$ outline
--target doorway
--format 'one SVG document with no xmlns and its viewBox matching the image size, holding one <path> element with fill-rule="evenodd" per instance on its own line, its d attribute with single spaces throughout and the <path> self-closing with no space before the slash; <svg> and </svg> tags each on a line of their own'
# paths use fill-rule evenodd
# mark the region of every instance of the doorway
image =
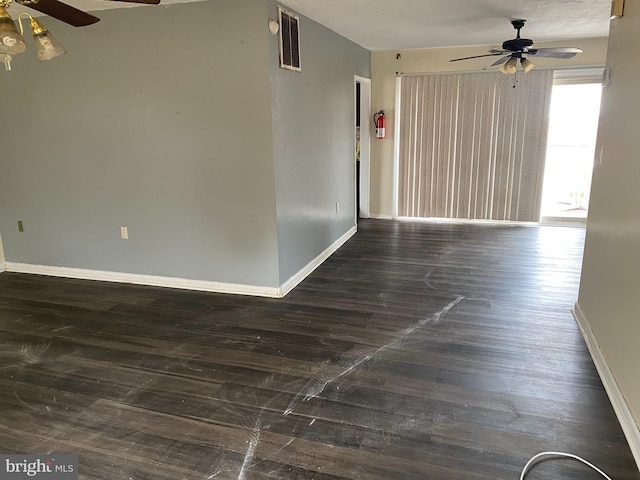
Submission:
<svg viewBox="0 0 640 480">
<path fill-rule="evenodd" d="M 356 187 L 355 185 L 356 199 L 355 220 L 357 224 L 358 218 L 370 218 L 370 162 L 371 116 L 371 80 L 363 77 L 354 76 L 354 102 L 355 106 L 354 125 L 354 151 Z"/>
<path fill-rule="evenodd" d="M 574 83 L 564 82 L 554 85 L 552 90 L 546 158 L 542 197 L 541 220 L 584 223 L 587 217 L 599 117 L 602 85 L 600 81 L 589 83 Z"/>
</svg>

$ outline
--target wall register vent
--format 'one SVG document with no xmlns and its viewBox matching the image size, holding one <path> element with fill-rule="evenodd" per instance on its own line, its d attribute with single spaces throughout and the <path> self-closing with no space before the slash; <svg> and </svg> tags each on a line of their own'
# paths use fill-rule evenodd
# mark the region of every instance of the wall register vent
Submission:
<svg viewBox="0 0 640 480">
<path fill-rule="evenodd" d="M 280 67 L 286 69 L 297 71 L 301 71 L 300 54 L 299 29 L 299 17 L 279 6 L 278 8 L 280 28 L 279 32 L 280 48 Z"/>
</svg>

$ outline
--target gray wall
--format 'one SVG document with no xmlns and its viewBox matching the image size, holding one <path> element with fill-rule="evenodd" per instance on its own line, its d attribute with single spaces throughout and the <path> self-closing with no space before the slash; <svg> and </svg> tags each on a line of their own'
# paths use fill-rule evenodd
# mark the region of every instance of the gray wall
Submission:
<svg viewBox="0 0 640 480">
<path fill-rule="evenodd" d="M 355 225 L 355 148 L 354 75 L 370 78 L 370 52 L 301 15 L 300 20 L 301 63 L 302 73 L 281 69 L 278 65 L 278 41 L 276 36 L 271 37 L 270 44 L 273 115 L 273 133 L 276 177 L 280 282 L 285 282 L 293 275 Z M 277 2 L 269 0 L 269 16 L 277 19 Z M 340 213 L 336 212 L 336 202 L 340 202 Z"/>
<path fill-rule="evenodd" d="M 176 6 L 103 11 L 98 25 L 75 29 L 48 18 L 42 19 L 70 53 L 50 62 L 37 62 L 34 44 L 27 38 L 29 50 L 15 59 L 12 72 L 1 71 L 0 103 L 5 120 L 0 131 L 0 227 L 7 261 L 176 277 L 263 286 L 279 286 L 269 62 L 273 63 L 267 27 L 267 2 L 251 0 L 220 0 Z M 120 225 L 128 225 L 130 240 L 120 240 Z M 25 232 L 18 234 L 16 220 L 24 220 Z"/>
<path fill-rule="evenodd" d="M 369 77 L 371 53 L 316 23 L 301 17 L 302 74 L 279 69 L 277 37 L 268 34 L 267 19 L 277 17 L 275 0 L 220 0 L 177 6 L 104 11 L 97 25 L 76 29 L 47 18 L 45 22 L 70 53 L 50 62 L 38 63 L 32 43 L 26 53 L 15 58 L 13 72 L 1 72 L 3 84 L 0 95 L 3 113 L 11 118 L 0 132 L 3 149 L 0 161 L 0 226 L 7 262 L 101 270 L 273 287 L 283 283 L 355 225 L 354 74 Z M 128 226 L 130 240 L 120 240 L 120 225 Z M 25 233 L 17 233 L 17 219 L 24 221 Z"/>
</svg>

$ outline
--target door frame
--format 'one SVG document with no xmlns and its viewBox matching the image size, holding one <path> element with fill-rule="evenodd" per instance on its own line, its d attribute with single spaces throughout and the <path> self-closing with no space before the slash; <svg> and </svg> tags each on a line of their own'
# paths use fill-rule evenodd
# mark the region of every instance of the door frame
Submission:
<svg viewBox="0 0 640 480">
<path fill-rule="evenodd" d="M 356 182 L 359 182 L 359 199 L 356 198 L 355 206 L 359 204 L 359 211 L 355 211 L 355 219 L 357 224 L 357 218 L 370 218 L 370 146 L 372 134 L 371 109 L 371 79 L 369 78 L 354 75 L 354 119 L 353 123 L 354 127 L 354 172 L 356 171 L 355 154 L 356 147 L 355 142 L 356 113 L 358 108 L 360 112 L 360 165 L 359 178 L 356 178 Z M 356 85 L 360 83 L 360 105 L 356 105 Z M 358 192 L 357 184 L 354 191 Z"/>
<path fill-rule="evenodd" d="M 4 272 L 6 268 L 4 253 L 2 239 L 1 233 L 0 235 L 0 273 Z"/>
</svg>

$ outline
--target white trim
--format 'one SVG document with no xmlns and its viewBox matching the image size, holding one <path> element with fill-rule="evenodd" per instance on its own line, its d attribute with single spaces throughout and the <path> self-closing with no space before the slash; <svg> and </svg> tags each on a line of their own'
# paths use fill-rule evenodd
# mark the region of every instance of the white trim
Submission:
<svg viewBox="0 0 640 480">
<path fill-rule="evenodd" d="M 396 76 L 395 101 L 395 111 L 394 134 L 393 157 L 393 198 L 392 215 L 394 219 L 398 216 L 399 177 L 400 145 L 400 118 L 402 113 L 401 110 L 401 76 Z"/>
<path fill-rule="evenodd" d="M 188 279 L 181 278 L 128 273 L 85 269 L 69 267 L 62 267 L 6 262 L 6 270 L 10 272 L 22 273 L 91 280 L 134 284 L 211 292 L 269 297 L 281 297 L 279 288 L 257 286 Z"/>
<path fill-rule="evenodd" d="M 619 387 L 594 334 L 590 327 L 588 322 L 578 303 L 576 303 L 572 311 L 574 317 L 579 327 L 603 384 L 620 423 L 638 467 L 640 470 L 640 427 L 636 422 L 622 392 Z"/>
<path fill-rule="evenodd" d="M 0 238 L 0 273 L 4 272 L 6 269 L 4 253 L 2 239 L 1 235 Z"/>
<path fill-rule="evenodd" d="M 559 224 L 563 225 L 580 226 L 586 226 L 587 222 L 587 217 L 560 217 L 546 216 L 542 216 L 540 220 L 540 224 Z"/>
<path fill-rule="evenodd" d="M 394 218 L 394 217 L 390 215 L 380 214 L 372 214 L 370 218 L 374 219 L 385 220 L 393 220 Z"/>
<path fill-rule="evenodd" d="M 599 84 L 603 83 L 604 73 L 604 67 L 584 67 L 582 68 L 566 68 L 554 70 L 554 85 L 590 84 Z"/>
<path fill-rule="evenodd" d="M 357 229 L 353 227 L 283 284 L 278 288 L 198 280 L 160 276 L 64 267 L 37 265 L 23 263 L 5 262 L 1 271 L 80 279 L 133 284 L 209 292 L 276 298 L 282 298 L 294 288 L 348 240 L 352 236 L 356 233 Z"/>
<path fill-rule="evenodd" d="M 360 188 L 359 211 L 355 214 L 362 218 L 370 218 L 370 152 L 372 132 L 371 111 L 371 79 L 354 75 L 354 85 L 360 82 L 360 105 L 355 106 L 360 109 L 360 177 L 359 182 Z"/>
<path fill-rule="evenodd" d="M 283 297 L 287 294 L 309 275 L 357 232 L 357 227 L 353 226 L 343 235 L 304 267 L 280 286 L 280 297 Z"/>
<path fill-rule="evenodd" d="M 478 219 L 451 218 L 441 217 L 417 217 L 399 216 L 395 219 L 399 221 L 412 222 L 446 224 L 465 224 L 488 225 L 513 226 L 530 226 L 534 227 L 540 225 L 539 222 L 515 221 L 511 220 Z"/>
</svg>

